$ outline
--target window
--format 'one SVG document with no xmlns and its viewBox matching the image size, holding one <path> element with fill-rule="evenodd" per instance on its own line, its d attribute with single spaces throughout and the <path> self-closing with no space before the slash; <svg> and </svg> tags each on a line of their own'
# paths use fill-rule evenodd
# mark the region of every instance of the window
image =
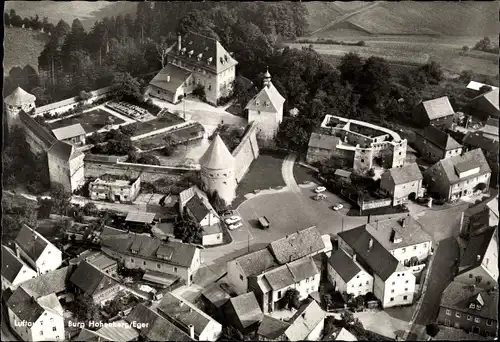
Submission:
<svg viewBox="0 0 500 342">
<path fill-rule="evenodd" d="M 238 276 L 240 277 L 240 280 L 244 280 L 244 279 L 243 275 Z"/>
<path fill-rule="evenodd" d="M 409 291 L 408 290 L 408 288 L 405 288 L 405 292 Z"/>
<path fill-rule="evenodd" d="M 407 300 L 408 298 L 408 297 L 406 294 L 403 298 L 403 300 Z"/>
<path fill-rule="evenodd" d="M 351 287 L 354 288 L 354 284 L 352 284 Z"/>
<path fill-rule="evenodd" d="M 392 288 L 391 293 L 394 293 L 395 290 L 393 289 Z"/>
<path fill-rule="evenodd" d="M 178 273 L 177 272 L 177 267 L 174 267 L 174 272 Z"/>
<path fill-rule="evenodd" d="M 424 246 L 425 249 L 427 246 L 427 244 L 425 242 L 423 246 Z"/>
<path fill-rule="evenodd" d="M 414 246 L 413 249 L 416 250 L 417 248 L 417 246 Z"/>
<path fill-rule="evenodd" d="M 280 291 L 279 290 L 277 296 L 278 294 L 278 298 L 281 298 L 282 292 Z"/>
<path fill-rule="evenodd" d="M 145 266 L 146 265 L 146 261 L 143 261 L 143 265 Z"/>
<path fill-rule="evenodd" d="M 366 285 L 369 285 L 369 281 L 366 281 Z"/>
<path fill-rule="evenodd" d="M 43 321 L 40 321 L 40 325 L 43 325 Z"/>
<path fill-rule="evenodd" d="M 468 315 L 467 318 L 468 321 L 471 321 L 472 320 L 472 316 L 470 315 Z"/>
<path fill-rule="evenodd" d="M 53 322 L 53 318 L 51 316 L 50 321 L 51 322 Z M 45 314 L 46 316 L 46 313 Z"/>
<path fill-rule="evenodd" d="M 407 280 L 404 282 L 407 284 L 410 282 Z"/>
<path fill-rule="evenodd" d="M 392 296 L 390 299 L 391 302 L 395 300 L 394 299 Z"/>
<path fill-rule="evenodd" d="M 446 310 L 446 315 L 451 315 L 451 310 L 447 309 Z"/>
<path fill-rule="evenodd" d="M 134 263 L 134 259 L 132 257 L 130 260 L 131 263 Z"/>
<path fill-rule="evenodd" d="M 392 282 L 392 285 L 395 285 L 395 282 Z"/>
<path fill-rule="evenodd" d="M 493 325 L 492 324 L 492 320 L 491 319 L 487 319 L 486 325 L 489 326 Z"/>
<path fill-rule="evenodd" d="M 53 326 L 52 331 L 56 331 L 57 330 L 55 326 L 54 328 Z"/>
<path fill-rule="evenodd" d="M 359 286 L 360 288 L 362 285 L 362 283 L 360 283 Z"/>
<path fill-rule="evenodd" d="M 397 276 L 399 277 L 400 275 L 398 272 Z"/>
<path fill-rule="evenodd" d="M 462 317 L 460 316 L 462 315 L 458 312 L 457 311 L 455 316 L 458 318 Z"/>
<path fill-rule="evenodd" d="M 475 323 L 480 323 L 480 319 L 477 317 L 475 317 L 474 320 Z"/>
<path fill-rule="evenodd" d="M 359 278 L 359 275 L 357 275 L 356 278 Z"/>
<path fill-rule="evenodd" d="M 473 278 L 473 275 L 471 274 L 469 274 L 469 278 Z"/>
<path fill-rule="evenodd" d="M 469 306 L 470 309 L 475 309 L 475 304 L 473 303 L 472 302 Z"/>
<path fill-rule="evenodd" d="M 402 251 L 404 254 L 406 252 L 406 248 L 403 248 Z"/>
<path fill-rule="evenodd" d="M 477 310 L 481 310 L 481 305 L 477 304 L 476 307 Z"/>
<path fill-rule="evenodd" d="M 361 163 L 364 163 L 364 159 L 361 159 Z"/>
<path fill-rule="evenodd" d="M 40 331 L 40 335 L 43 336 L 43 331 Z"/>
<path fill-rule="evenodd" d="M 157 263 L 157 268 L 160 269 L 161 268 L 161 264 L 159 263 Z"/>
</svg>

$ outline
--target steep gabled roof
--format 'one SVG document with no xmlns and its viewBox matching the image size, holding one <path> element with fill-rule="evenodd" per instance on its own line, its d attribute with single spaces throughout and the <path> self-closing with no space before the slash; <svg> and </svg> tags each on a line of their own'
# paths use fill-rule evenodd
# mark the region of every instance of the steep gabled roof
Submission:
<svg viewBox="0 0 500 342">
<path fill-rule="evenodd" d="M 441 149 L 446 151 L 456 149 L 462 146 L 454 139 L 450 135 L 436 127 L 432 126 L 427 126 L 422 133 L 419 133 L 424 139 L 429 141 Z"/>
<path fill-rule="evenodd" d="M 270 243 L 269 247 L 279 264 L 284 264 L 298 259 L 310 254 L 319 252 L 325 248 L 324 243 L 319 232 L 315 226 L 313 226 L 296 232 L 274 241 Z"/>
<path fill-rule="evenodd" d="M 205 153 L 200 159 L 200 164 L 202 168 L 213 170 L 219 170 L 230 169 L 234 168 L 234 164 L 235 162 L 234 158 L 229 151 L 227 147 L 222 140 L 218 134 L 213 139 L 209 147 Z"/>
<path fill-rule="evenodd" d="M 411 163 L 407 164 L 400 168 L 396 167 L 390 169 L 386 171 L 388 175 L 395 185 L 405 184 L 414 181 L 424 179 L 417 164 L 415 163 Z"/>
<path fill-rule="evenodd" d="M 454 281 L 452 281 L 443 292 L 440 306 L 476 316 L 478 316 L 496 321 L 498 320 L 498 291 L 493 291 L 489 292 L 464 284 Z M 470 308 L 469 305 L 476 299 L 478 294 L 480 294 L 484 302 L 484 306 L 479 310 Z"/>
<path fill-rule="evenodd" d="M 175 94 L 178 88 L 184 83 L 185 83 L 192 74 L 192 72 L 188 70 L 169 63 L 148 83 L 159 88 L 167 91 L 173 94 Z"/>
<path fill-rule="evenodd" d="M 34 103 L 36 100 L 36 96 L 33 95 L 27 92 L 20 87 L 18 86 L 11 94 L 6 97 L 5 96 L 4 102 L 9 105 L 14 106 L 21 106 L 30 103 Z"/>
<path fill-rule="evenodd" d="M 426 101 L 423 101 L 422 104 L 429 119 L 432 120 L 451 115 L 453 115 L 455 112 L 451 105 L 447 96 L 446 96 Z"/>
<path fill-rule="evenodd" d="M 82 261 L 78 266 L 70 278 L 70 282 L 79 288 L 87 294 L 92 295 L 98 292 L 104 291 L 107 289 L 112 287 L 118 283 L 113 279 L 86 261 Z"/>
<path fill-rule="evenodd" d="M 22 287 L 18 287 L 12 294 L 7 301 L 7 305 L 16 315 L 21 320 L 23 320 L 29 323 L 33 323 L 37 321 L 42 314 L 46 311 L 48 311 L 62 316 L 63 310 L 55 294 L 50 294 L 46 296 L 36 299 L 28 294 Z"/>
<path fill-rule="evenodd" d="M 480 265 L 481 265 L 487 250 L 491 243 L 497 243 L 496 249 L 498 246 L 498 228 L 494 227 L 487 230 L 480 234 L 476 235 L 470 237 L 466 247 L 463 255 L 460 261 L 459 268 L 460 274 L 468 271 Z M 499 262 L 496 260 L 492 260 L 492 262 Z"/>
<path fill-rule="evenodd" d="M 282 106 L 285 100 L 272 83 L 273 82 L 269 82 L 269 84 L 264 86 L 259 93 L 252 98 L 249 102 L 245 108 L 246 109 L 258 110 L 263 111 L 272 111 L 277 112 Z"/>
<path fill-rule="evenodd" d="M 242 268 L 242 269 L 247 277 L 255 276 L 267 270 L 274 268 L 279 265 L 276 261 L 270 250 L 268 248 L 264 248 L 259 250 L 243 255 L 233 260 Z"/>
<path fill-rule="evenodd" d="M 492 153 L 492 155 L 498 154 L 499 146 L 499 140 L 493 140 L 482 134 L 485 134 L 482 132 L 475 132 L 468 132 L 465 136 L 463 140 L 464 145 L 476 148 L 479 148 L 485 151 Z"/>
<path fill-rule="evenodd" d="M 31 268 L 13 253 L 14 252 L 6 246 L 2 245 L 2 264 L 1 275 L 7 280 L 12 283 L 18 275 L 21 270 L 24 266 Z"/>
<path fill-rule="evenodd" d="M 19 285 L 24 288 L 26 292 L 35 297 L 45 296 L 53 293 L 57 294 L 66 290 L 67 288 L 67 281 L 68 281 L 73 269 L 69 266 L 65 267 L 42 274 L 32 279 L 23 282 Z"/>
<path fill-rule="evenodd" d="M 81 124 L 77 123 L 77 124 L 70 125 L 68 126 L 55 129 L 52 130 L 53 135 L 59 140 L 63 140 L 75 137 L 82 135 L 85 135 L 86 133 Z"/>
<path fill-rule="evenodd" d="M 15 240 L 16 245 L 24 252 L 34 261 L 38 260 L 40 256 L 49 244 L 52 245 L 48 240 L 39 233 L 31 228 L 24 224 L 18 234 Z"/>
<path fill-rule="evenodd" d="M 475 102 L 484 105 L 486 109 L 490 112 L 494 113 L 499 111 L 499 90 L 497 87 L 496 89 L 492 89 L 492 90 L 478 96 L 471 100 L 471 102 Z"/>
<path fill-rule="evenodd" d="M 339 249 L 332 253 L 331 257 L 328 260 L 329 263 L 342 279 L 347 283 L 357 275 L 362 270 L 352 259 L 345 251 L 339 248 Z"/>
<path fill-rule="evenodd" d="M 294 315 L 291 320 L 292 322 L 290 326 L 286 329 L 285 334 L 289 341 L 297 341 L 306 340 L 307 336 L 324 320 L 326 316 L 326 312 L 322 310 L 316 301 L 312 300 L 307 304 L 303 305 Z"/>
<path fill-rule="evenodd" d="M 255 296 L 253 292 L 249 292 L 233 298 L 229 299 L 228 305 L 231 305 L 235 312 L 237 317 L 243 328 L 246 328 L 257 322 L 261 321 L 263 317 L 263 314 Z"/>
<path fill-rule="evenodd" d="M 268 315 L 264 315 L 261 323 L 259 326 L 257 334 L 260 336 L 273 340 L 276 339 L 282 335 L 290 325 L 290 323 L 280 320 Z"/>
<path fill-rule="evenodd" d="M 19 114 L 20 121 L 44 144 L 44 149 L 47 150 L 58 141 L 57 140 L 49 131 L 49 130 L 41 125 L 24 111 L 20 111 Z"/>
<path fill-rule="evenodd" d="M 186 203 L 186 206 L 197 221 L 199 224 L 210 212 L 210 211 L 204 204 L 200 197 L 196 194 Z"/>
</svg>

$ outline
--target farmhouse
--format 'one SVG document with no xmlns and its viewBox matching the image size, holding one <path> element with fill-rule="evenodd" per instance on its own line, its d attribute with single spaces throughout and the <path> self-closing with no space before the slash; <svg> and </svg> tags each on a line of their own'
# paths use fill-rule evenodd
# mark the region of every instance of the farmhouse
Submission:
<svg viewBox="0 0 500 342">
<path fill-rule="evenodd" d="M 271 76 L 268 69 L 264 75 L 264 85 L 261 91 L 250 100 L 245 109 L 248 113 L 248 122 L 254 121 L 259 129 L 258 138 L 262 141 L 272 141 L 275 137 L 278 131 L 279 125 L 283 119 L 283 105 L 285 100 L 271 82 Z"/>
<path fill-rule="evenodd" d="M 380 189 L 390 195 L 394 206 L 399 205 L 407 201 L 408 199 L 413 200 L 422 196 L 424 191 L 422 184 L 423 177 L 416 163 L 411 163 L 399 168 L 392 168 L 383 173 L 381 178 Z"/>
<path fill-rule="evenodd" d="M 437 127 L 441 129 L 451 129 L 453 122 L 453 116 L 455 112 L 451 105 L 447 96 L 435 99 L 421 102 L 414 110 L 412 115 L 415 123 L 422 127 L 426 127 L 431 125 Z"/>
<path fill-rule="evenodd" d="M 407 140 L 400 137 L 398 133 L 385 128 L 361 121 L 348 119 L 336 116 L 326 115 L 319 130 L 312 134 L 309 143 L 307 155 L 307 162 L 311 164 L 315 162 L 319 162 L 327 160 L 333 157 L 341 159 L 347 162 L 348 166 L 353 168 L 355 172 L 365 172 L 376 166 L 387 168 L 402 167 L 406 157 Z"/>
<path fill-rule="evenodd" d="M 470 101 L 469 106 L 470 106 L 472 115 L 473 115 L 484 120 L 490 117 L 496 118 L 500 118 L 499 99 L 499 89 L 497 88 L 491 90 L 476 97 Z"/>
<path fill-rule="evenodd" d="M 178 40 L 174 47 L 167 53 L 167 64 L 149 84 L 147 94 L 176 104 L 182 96 L 193 93 L 195 89 L 200 88 L 204 90 L 207 102 L 216 105 L 220 98 L 229 95 L 235 76 L 235 70 L 238 63 L 224 48 L 216 39 L 206 37 L 189 31 L 184 37 L 178 36 Z"/>
<path fill-rule="evenodd" d="M 289 341 L 318 341 L 323 333 L 324 323 L 326 316 L 326 312 L 322 310 L 316 301 L 310 300 L 308 303 L 303 305 L 293 316 L 290 321 L 290 326 L 286 329 L 284 334 Z"/>
<path fill-rule="evenodd" d="M 257 324 L 261 322 L 263 318 L 263 314 L 253 292 L 249 292 L 232 298 L 225 304 L 224 308 L 225 316 L 229 323 L 242 332 L 245 333 L 255 329 Z"/>
<path fill-rule="evenodd" d="M 481 149 L 485 156 L 492 171 L 492 175 L 498 175 L 499 171 L 498 159 L 499 153 L 499 146 L 498 135 L 495 139 L 491 139 L 490 135 L 485 133 L 476 131 L 477 132 L 470 132 L 466 134 L 463 140 L 464 150 L 469 151 L 477 149 Z M 490 179 L 490 186 L 497 186 L 498 178 L 495 176 Z M 498 127 L 497 130 L 498 133 Z"/>
<path fill-rule="evenodd" d="M 24 262 L 14 254 L 14 252 L 7 247 L 2 244 L 2 260 L 1 279 L 2 283 L 1 286 L 3 291 L 8 288 L 15 289 L 21 283 L 29 279 L 36 277 L 37 273 L 30 267 Z"/>
<path fill-rule="evenodd" d="M 184 280 L 188 285 L 192 282 L 193 276 L 197 271 L 200 266 L 200 251 L 196 246 L 172 241 L 165 242 L 158 239 L 142 235 L 131 233 L 127 233 L 113 228 L 105 227 L 101 235 L 101 245 L 102 251 L 111 257 L 124 263 L 125 267 L 132 269 L 139 268 L 148 272 L 155 272 L 169 277 L 180 278 Z"/>
<path fill-rule="evenodd" d="M 373 292 L 373 276 L 368 273 L 356 260 L 356 256 L 354 253 L 351 258 L 343 249 L 337 249 L 328 260 L 328 277 L 334 286 L 336 291 L 343 293 L 351 294 L 354 296 L 364 295 L 369 292 Z"/>
<path fill-rule="evenodd" d="M 491 170 L 481 149 L 476 149 L 466 152 L 461 156 L 457 156 L 441 160 L 426 170 L 423 174 L 424 180 L 428 186 L 429 191 L 438 195 L 445 200 L 457 200 L 464 196 L 470 195 L 477 191 L 486 191 L 489 186 Z"/>
<path fill-rule="evenodd" d="M 462 154 L 462 146 L 448 134 L 434 126 L 426 126 L 422 132 L 417 131 L 418 137 L 415 142 L 415 147 L 422 157 L 429 161 L 434 163 L 440 160 Z"/>
<path fill-rule="evenodd" d="M 86 133 L 82 126 L 79 123 L 68 126 L 52 130 L 52 134 L 60 141 L 66 142 L 77 146 L 80 145 L 85 145 L 85 137 Z"/>
<path fill-rule="evenodd" d="M 140 192 L 140 176 L 136 179 L 130 180 L 121 179 L 112 175 L 106 174 L 89 183 L 89 192 L 91 200 L 107 200 L 115 202 L 132 203 Z"/>
<path fill-rule="evenodd" d="M 440 307 L 438 318 L 438 322 L 446 326 L 450 326 L 478 334 L 482 333 L 492 337 L 497 335 L 498 313 L 498 290 L 489 291 L 485 291 L 479 288 L 453 281 L 448 286 L 443 292 Z"/>
</svg>

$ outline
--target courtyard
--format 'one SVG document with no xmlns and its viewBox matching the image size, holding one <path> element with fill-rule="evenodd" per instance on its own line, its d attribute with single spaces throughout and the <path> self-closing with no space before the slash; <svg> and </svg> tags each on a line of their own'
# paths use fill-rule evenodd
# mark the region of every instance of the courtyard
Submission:
<svg viewBox="0 0 500 342">
<path fill-rule="evenodd" d="M 48 123 L 49 126 L 52 130 L 55 129 L 72 125 L 80 123 L 86 133 L 92 133 L 100 130 L 105 127 L 109 119 L 112 119 L 114 125 L 118 125 L 127 122 L 121 118 L 117 115 L 115 115 L 110 112 L 100 108 L 96 108 L 80 114 L 62 119 Z"/>
<path fill-rule="evenodd" d="M 165 132 L 157 134 L 137 140 L 133 142 L 136 147 L 144 151 L 161 148 L 166 145 L 165 137 L 169 136 L 174 140 L 172 141 L 181 142 L 188 141 L 189 139 L 193 139 L 197 137 L 201 137 L 203 134 L 203 126 L 197 123 L 196 124 Z M 175 150 L 184 149 L 178 146 Z M 186 150 L 191 146 L 186 146 L 185 150 Z"/>
</svg>

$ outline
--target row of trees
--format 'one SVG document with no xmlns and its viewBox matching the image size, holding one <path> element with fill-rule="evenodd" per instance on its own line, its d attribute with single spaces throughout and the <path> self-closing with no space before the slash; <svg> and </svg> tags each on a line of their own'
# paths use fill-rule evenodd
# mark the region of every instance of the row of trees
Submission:
<svg viewBox="0 0 500 342">
<path fill-rule="evenodd" d="M 47 16 L 40 20 L 40 18 L 37 13 L 34 17 L 27 17 L 23 18 L 17 14 L 15 10 L 12 9 L 8 12 L 4 12 L 4 25 L 8 26 L 29 28 L 35 30 L 42 30 L 47 33 L 49 33 L 54 29 L 54 25 L 48 21 Z"/>
</svg>

